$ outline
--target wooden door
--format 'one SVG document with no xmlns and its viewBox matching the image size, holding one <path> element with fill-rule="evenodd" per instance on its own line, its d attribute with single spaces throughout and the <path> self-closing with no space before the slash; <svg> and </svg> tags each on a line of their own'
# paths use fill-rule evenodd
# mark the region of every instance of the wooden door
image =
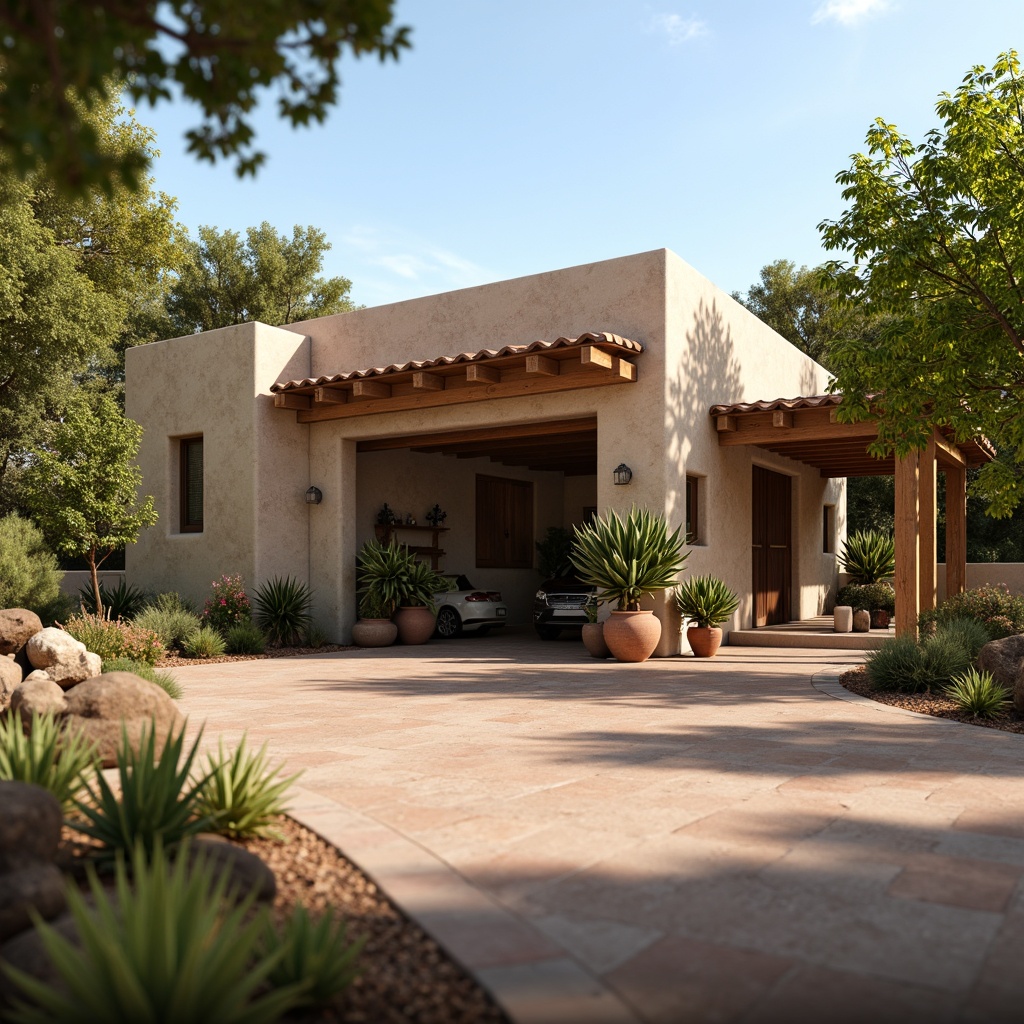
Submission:
<svg viewBox="0 0 1024 1024">
<path fill-rule="evenodd" d="M 754 465 L 752 481 L 752 566 L 755 627 L 783 623 L 790 620 L 791 596 L 791 478 Z"/>
<path fill-rule="evenodd" d="M 476 567 L 532 568 L 534 551 L 533 530 L 533 486 L 531 482 L 477 475 L 476 504 Z"/>
</svg>

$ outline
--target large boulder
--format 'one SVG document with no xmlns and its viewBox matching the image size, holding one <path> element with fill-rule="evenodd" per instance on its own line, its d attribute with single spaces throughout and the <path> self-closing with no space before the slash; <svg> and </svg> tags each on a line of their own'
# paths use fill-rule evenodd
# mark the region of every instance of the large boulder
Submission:
<svg viewBox="0 0 1024 1024">
<path fill-rule="evenodd" d="M 34 612 L 22 608 L 0 609 L 0 655 L 16 654 L 32 636 L 40 632 L 43 628 L 41 620 Z"/>
<path fill-rule="evenodd" d="M 45 919 L 50 919 L 61 913 L 66 907 L 64 878 L 61 872 L 53 863 L 38 862 L 15 871 L 0 874 L 0 944 L 32 925 L 31 913 L 33 909 Z"/>
<path fill-rule="evenodd" d="M 51 990 L 66 991 L 63 980 L 51 960 L 38 930 L 34 928 L 28 928 L 0 946 L 0 960 L 42 982 Z M 66 912 L 48 922 L 50 927 L 75 947 L 80 948 L 80 941 L 74 919 L 70 913 Z M 0 986 L 0 1020 L 4 1020 L 4 1008 L 13 1004 L 19 993 L 11 983 Z M 87 894 L 85 898 L 87 905 L 93 902 Z"/>
<path fill-rule="evenodd" d="M 52 794 L 36 785 L 13 781 L 0 781 L 0 873 L 14 871 L 36 862 L 51 862 L 56 855 L 60 839 L 63 819 L 60 803 Z"/>
<path fill-rule="evenodd" d="M 44 674 L 36 672 L 19 684 L 11 695 L 10 706 L 12 712 L 16 712 L 26 720 L 34 714 L 62 714 L 68 709 L 64 689 Z"/>
<path fill-rule="evenodd" d="M 987 643 L 982 647 L 978 657 L 979 670 L 990 672 L 996 681 L 1008 687 L 1012 687 L 1024 662 L 1024 635 L 1014 635 Z"/>
<path fill-rule="evenodd" d="M 35 669 L 44 670 L 51 679 L 66 689 L 101 672 L 102 664 L 98 655 L 87 651 L 86 646 L 63 630 L 49 626 L 37 633 L 28 640 L 25 646 L 30 662 Z"/>
<path fill-rule="evenodd" d="M 67 708 L 65 727 L 68 733 L 79 732 L 97 744 L 104 767 L 115 767 L 123 722 L 130 744 L 137 749 L 145 726 L 154 723 L 158 752 L 169 734 L 176 734 L 184 727 L 184 721 L 174 702 L 162 688 L 129 672 L 113 672 L 95 676 L 73 687 L 66 692 Z"/>
<path fill-rule="evenodd" d="M 11 697 L 14 691 L 22 683 L 22 670 L 12 656 L 0 656 L 0 711 L 4 710 L 10 703 Z"/>
</svg>

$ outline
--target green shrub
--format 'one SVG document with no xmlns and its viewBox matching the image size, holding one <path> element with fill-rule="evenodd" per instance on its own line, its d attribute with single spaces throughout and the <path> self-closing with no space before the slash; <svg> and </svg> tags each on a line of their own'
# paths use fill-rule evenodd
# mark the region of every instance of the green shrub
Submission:
<svg viewBox="0 0 1024 1024">
<path fill-rule="evenodd" d="M 316 649 L 323 647 L 328 641 L 328 634 L 322 627 L 312 621 L 306 628 L 302 639 L 304 646 Z"/>
<path fill-rule="evenodd" d="M 895 546 L 893 537 L 889 534 L 881 531 L 868 530 L 855 532 L 843 543 L 843 549 L 838 558 L 840 569 L 850 575 L 852 583 L 860 585 L 872 584 L 892 577 L 895 572 Z"/>
<path fill-rule="evenodd" d="M 162 671 L 146 663 L 125 658 L 117 658 L 103 663 L 103 672 L 125 671 L 134 673 L 140 677 L 159 686 L 174 700 L 179 700 L 183 692 L 181 687 L 172 674 L 166 671 Z"/>
<path fill-rule="evenodd" d="M 970 652 L 964 645 L 962 637 L 954 633 L 938 633 L 934 636 L 926 638 L 920 643 L 924 654 L 925 674 L 924 680 L 926 689 L 934 689 L 944 686 L 954 676 L 971 668 L 974 660 Z"/>
<path fill-rule="evenodd" d="M 946 695 L 955 701 L 960 708 L 979 718 L 990 718 L 1001 717 L 1007 713 L 1011 703 L 1009 691 L 995 680 L 990 673 L 971 669 L 954 677 L 945 689 Z"/>
<path fill-rule="evenodd" d="M 229 899 L 228 876 L 202 857 L 177 856 L 172 864 L 159 841 L 152 850 L 139 846 L 132 849 L 130 870 L 123 857 L 116 862 L 114 892 L 107 892 L 92 869 L 88 870 L 89 898 L 70 885 L 66 897 L 79 940 L 77 946 L 36 917 L 36 927 L 61 984 L 48 984 L 3 963 L 1 967 L 23 996 L 7 1018 L 15 1024 L 76 1024 L 85 1020 L 113 1024 L 271 1024 L 299 1005 L 315 979 L 298 984 L 266 986 L 270 974 L 292 950 L 283 943 L 267 950 L 268 910 L 254 906 L 254 894 L 234 903 Z"/>
<path fill-rule="evenodd" d="M 191 779 L 190 775 L 197 753 L 202 732 L 184 756 L 184 728 L 176 735 L 168 734 L 158 755 L 154 727 L 144 726 L 136 748 L 130 743 L 124 726 L 117 756 L 119 798 L 102 773 L 96 773 L 92 784 L 86 787 L 86 799 L 75 800 L 75 807 L 85 820 L 76 823 L 77 829 L 103 844 L 103 856 L 112 857 L 119 851 L 126 854 L 140 847 L 149 857 L 159 845 L 169 849 L 190 836 L 209 830 L 213 822 L 200 813 L 197 799 L 206 778 Z"/>
<path fill-rule="evenodd" d="M 850 584 L 840 589 L 837 595 L 837 605 L 847 605 L 857 609 L 873 610 L 877 609 L 886 610 L 891 616 L 895 611 L 895 591 L 891 584 L 884 582 L 863 585 L 857 584 Z"/>
<path fill-rule="evenodd" d="M 112 620 L 122 619 L 127 620 L 135 618 L 145 605 L 146 597 L 141 589 L 133 585 L 129 586 L 122 575 L 116 587 L 108 587 L 105 581 L 100 581 L 99 586 L 103 616 Z M 90 582 L 89 582 L 79 590 L 80 601 L 85 613 L 96 615 L 95 596 Z"/>
<path fill-rule="evenodd" d="M 205 603 L 202 614 L 203 624 L 213 628 L 224 634 L 229 627 L 251 618 L 251 606 L 245 591 L 242 576 L 237 575 L 225 575 L 211 583 L 212 593 Z"/>
<path fill-rule="evenodd" d="M 276 577 L 263 583 L 255 592 L 253 602 L 255 610 L 255 620 L 264 631 L 270 643 L 275 646 L 298 644 L 303 632 L 311 623 L 309 611 L 312 595 L 308 585 L 289 576 L 284 578 Z"/>
<path fill-rule="evenodd" d="M 172 609 L 149 605 L 134 617 L 132 625 L 151 630 L 157 634 L 166 648 L 180 647 L 187 636 L 202 625 L 198 616 L 185 608 Z"/>
<path fill-rule="evenodd" d="M 967 652 L 972 663 L 976 660 L 981 649 L 989 640 L 989 634 L 984 624 L 973 618 L 965 617 L 961 618 L 949 618 L 936 627 L 935 636 L 952 636 L 961 647 Z"/>
<path fill-rule="evenodd" d="M 30 721 L 30 734 L 25 735 L 20 714 L 9 714 L 0 723 L 0 779 L 32 783 L 49 791 L 61 804 L 66 814 L 73 806 L 75 798 L 98 768 L 99 760 L 95 744 L 86 740 L 79 734 L 64 736 L 58 719 L 54 716 L 33 714 Z"/>
<path fill-rule="evenodd" d="M 246 654 L 251 655 L 264 653 L 266 645 L 266 637 L 260 628 L 251 621 L 245 621 L 236 624 L 227 630 L 225 638 L 227 652 L 233 654 Z"/>
<path fill-rule="evenodd" d="M 193 602 L 174 591 L 160 592 L 150 601 L 148 606 L 167 612 L 178 611 L 186 611 L 196 615 L 196 608 Z"/>
<path fill-rule="evenodd" d="M 218 744 L 218 756 L 208 755 L 206 775 L 198 789 L 196 801 L 197 812 L 214 822 L 214 830 L 234 838 L 271 834 L 274 819 L 287 812 L 284 796 L 301 773 L 281 778 L 281 766 L 269 770 L 265 743 L 255 754 L 247 750 L 245 734 L 238 746 L 230 755 L 225 755 L 222 742 Z"/>
<path fill-rule="evenodd" d="M 183 651 L 186 656 L 197 658 L 219 657 L 226 653 L 226 643 L 223 637 L 217 630 L 210 626 L 204 626 L 192 631 L 184 640 L 182 644 Z"/>
<path fill-rule="evenodd" d="M 60 597 L 60 584 L 63 574 L 59 568 L 56 556 L 46 547 L 42 532 L 30 521 L 12 513 L 0 519 L 0 608 L 23 607 L 36 612 L 45 611 Z"/>
<path fill-rule="evenodd" d="M 315 922 L 301 904 L 296 904 L 281 933 L 277 933 L 269 924 L 265 928 L 264 948 L 269 952 L 276 951 L 282 955 L 268 976 L 271 985 L 285 989 L 302 988 L 302 1006 L 314 1007 L 324 1006 L 351 984 L 358 971 L 356 962 L 365 940 L 349 941 L 345 922 L 328 911 Z"/>
<path fill-rule="evenodd" d="M 732 615 L 740 604 L 736 596 L 721 579 L 708 575 L 695 577 L 679 585 L 675 591 L 675 599 L 677 607 L 682 617 L 692 621 L 699 627 L 716 627 Z"/>
<path fill-rule="evenodd" d="M 999 639 L 1007 636 L 1024 633 L 1024 597 L 1013 595 L 1005 585 L 985 585 L 948 597 L 939 608 L 922 612 L 919 618 L 919 626 L 923 634 L 933 632 L 937 625 L 954 618 L 973 618 L 984 624 L 990 639 Z"/>
<path fill-rule="evenodd" d="M 876 690 L 888 691 L 915 692 L 926 688 L 925 680 L 926 672 L 924 653 L 921 647 L 912 636 L 886 638 L 880 647 L 868 655 L 866 661 L 866 671 L 870 685 Z"/>
<path fill-rule="evenodd" d="M 165 648 L 158 634 L 151 630 L 119 620 L 110 620 L 93 615 L 83 614 L 69 618 L 63 628 L 72 636 L 84 644 L 89 651 L 99 655 L 104 662 L 118 658 L 125 658 L 153 665 L 165 654 Z"/>
</svg>

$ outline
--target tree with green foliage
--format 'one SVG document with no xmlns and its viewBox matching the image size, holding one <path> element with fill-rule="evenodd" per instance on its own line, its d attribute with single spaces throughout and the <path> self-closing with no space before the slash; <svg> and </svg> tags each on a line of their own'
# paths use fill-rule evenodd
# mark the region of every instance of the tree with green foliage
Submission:
<svg viewBox="0 0 1024 1024">
<path fill-rule="evenodd" d="M 244 241 L 238 232 L 201 226 L 198 241 L 184 239 L 179 243 L 183 252 L 180 272 L 167 297 L 167 310 L 174 334 L 183 335 L 255 320 L 275 326 L 347 311 L 355 308 L 349 296 L 351 281 L 343 277 L 320 277 L 324 257 L 331 247 L 322 230 L 295 225 L 290 239 L 266 222 L 247 230 Z"/>
<path fill-rule="evenodd" d="M 151 153 L 138 146 L 123 152 L 104 151 L 94 126 L 82 113 L 116 98 L 122 86 L 135 103 L 144 98 L 152 104 L 175 97 L 200 107 L 201 123 L 187 131 L 188 151 L 206 162 L 233 157 L 238 174 L 254 174 L 266 155 L 253 147 L 255 132 L 250 118 L 261 92 L 278 85 L 277 112 L 294 126 L 323 121 L 338 100 L 340 55 L 346 50 L 356 57 L 375 55 L 382 61 L 396 59 L 409 42 L 409 27 L 392 27 L 394 0 L 264 0 L 257 4 L 237 0 L 166 0 L 162 3 L 126 3 L 121 0 L 44 0 L 0 5 L 2 80 L 0 87 L 0 155 L 22 176 L 45 169 L 65 192 L 81 194 L 95 187 L 106 189 L 120 183 L 135 189 L 151 163 Z"/>
<path fill-rule="evenodd" d="M 960 440 L 984 433 L 1007 455 L 980 470 L 975 488 L 986 496 L 990 515 L 1008 515 L 1024 495 L 1024 220 L 1024 84 L 1017 54 L 1011 50 L 1000 56 L 991 70 L 976 65 L 953 94 L 943 93 L 935 107 L 942 123 L 917 144 L 880 118 L 867 133 L 867 153 L 853 155 L 851 167 L 838 175 L 848 207 L 839 219 L 819 225 L 826 247 L 849 255 L 829 265 L 829 272 L 850 301 L 884 314 L 885 324 L 872 344 L 860 339 L 836 342 L 831 359 L 837 389 L 845 395 L 839 416 L 846 421 L 877 415 L 881 430 L 874 451 L 903 455 L 926 444 L 933 424 L 951 427 Z"/>
<path fill-rule="evenodd" d="M 54 427 L 47 445 L 33 451 L 22 480 L 22 499 L 56 552 L 69 556 L 83 556 L 88 560 L 97 612 L 102 615 L 102 601 L 97 570 L 115 550 L 136 541 L 142 529 L 158 521 L 152 497 L 136 498 L 143 478 L 135 463 L 143 428 L 123 416 L 113 399 L 100 395 L 92 405 L 83 400 L 75 403 L 63 421 Z"/>
<path fill-rule="evenodd" d="M 38 612 L 53 604 L 59 595 L 60 582 L 63 574 L 58 567 L 57 560 L 45 543 L 42 531 L 32 522 L 13 513 L 0 519 L 0 608 L 23 607 Z"/>
</svg>

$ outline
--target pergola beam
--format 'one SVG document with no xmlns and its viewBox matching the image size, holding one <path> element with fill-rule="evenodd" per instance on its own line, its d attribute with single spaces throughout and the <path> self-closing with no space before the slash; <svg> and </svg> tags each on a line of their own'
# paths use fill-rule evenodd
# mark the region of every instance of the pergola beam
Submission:
<svg viewBox="0 0 1024 1024">
<path fill-rule="evenodd" d="M 895 584 L 896 634 L 917 636 L 917 622 L 920 610 L 919 516 L 920 510 L 920 453 L 915 451 L 895 461 L 895 555 L 896 561 Z"/>
<path fill-rule="evenodd" d="M 936 604 L 936 511 L 937 479 L 936 444 L 933 437 L 924 450 L 919 453 L 919 597 L 920 611 L 933 609 Z"/>
<path fill-rule="evenodd" d="M 963 592 L 966 588 L 966 467 L 947 467 L 945 471 L 946 483 L 946 597 Z"/>
</svg>

